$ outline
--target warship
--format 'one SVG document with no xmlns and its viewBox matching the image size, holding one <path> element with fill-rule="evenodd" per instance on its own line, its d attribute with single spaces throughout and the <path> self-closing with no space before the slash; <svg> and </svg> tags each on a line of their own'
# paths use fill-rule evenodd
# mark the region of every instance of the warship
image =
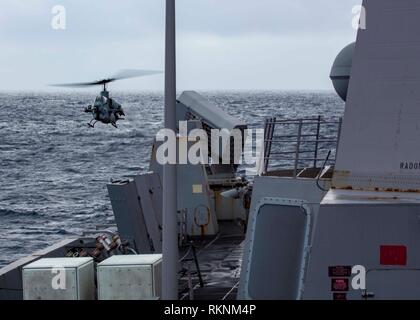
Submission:
<svg viewBox="0 0 420 320">
<path fill-rule="evenodd" d="M 321 300 L 420 299 L 420 159 L 419 155 L 420 99 L 420 37 L 420 6 L 413 0 L 364 0 L 367 21 L 366 28 L 358 29 L 357 40 L 339 52 L 329 75 L 337 92 L 346 104 L 343 118 L 319 117 L 286 118 L 277 114 L 265 120 L 263 146 L 256 171 L 250 176 L 240 175 L 233 152 L 233 141 L 225 147 L 231 151 L 230 163 L 184 164 L 160 164 L 157 155 L 161 141 L 155 140 L 151 151 L 150 172 L 131 179 L 115 181 L 107 185 L 116 225 L 99 226 L 82 237 L 67 239 L 12 263 L 0 270 L 0 299 L 162 299 Z M 215 129 L 239 130 L 244 136 L 249 127 L 193 91 L 186 91 L 176 98 L 175 31 L 175 0 L 166 1 L 165 128 L 178 130 L 178 143 L 193 144 L 185 136 L 197 128 L 210 133 Z M 61 274 L 57 268 L 65 270 L 66 286 L 53 280 Z M 210 141 L 207 146 L 210 155 L 219 154 Z M 181 120 L 187 123 L 186 132 L 177 127 Z"/>
</svg>

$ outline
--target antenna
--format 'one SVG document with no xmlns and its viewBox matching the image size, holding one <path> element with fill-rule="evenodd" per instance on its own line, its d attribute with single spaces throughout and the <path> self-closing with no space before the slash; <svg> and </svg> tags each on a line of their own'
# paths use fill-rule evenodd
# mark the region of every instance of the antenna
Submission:
<svg viewBox="0 0 420 320">
<path fill-rule="evenodd" d="M 162 248 L 163 257 L 162 272 L 162 298 L 165 300 L 178 300 L 178 250 L 177 205 L 177 164 L 165 164 L 163 170 L 163 217 Z M 164 118 L 165 128 L 176 132 L 176 55 L 175 29 L 176 25 L 175 20 L 175 0 L 166 0 L 166 20 L 165 53 L 165 103 Z"/>
</svg>

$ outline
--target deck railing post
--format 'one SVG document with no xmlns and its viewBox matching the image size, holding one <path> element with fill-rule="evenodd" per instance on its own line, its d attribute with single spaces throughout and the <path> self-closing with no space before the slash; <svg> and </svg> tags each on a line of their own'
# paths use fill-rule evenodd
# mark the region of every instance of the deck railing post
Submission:
<svg viewBox="0 0 420 320">
<path fill-rule="evenodd" d="M 313 167 L 316 168 L 317 166 L 318 154 L 319 140 L 320 130 L 321 120 L 321 116 L 318 116 L 317 123 L 316 138 L 315 143 L 314 158 Z"/>
<path fill-rule="evenodd" d="M 339 146 L 341 136 L 342 124 L 343 118 L 341 117 L 340 116 L 338 125 L 337 140 L 335 154 L 334 161 L 334 163 L 337 157 Z"/>
<path fill-rule="evenodd" d="M 265 120 L 264 131 L 264 166 L 263 173 L 266 173 L 268 168 L 268 159 L 269 155 L 268 150 L 268 141 L 269 137 L 268 134 L 270 118 L 266 118 Z"/>
<path fill-rule="evenodd" d="M 294 178 L 298 177 L 297 176 L 297 172 L 299 163 L 299 158 L 301 139 L 302 130 L 303 122 L 301 118 L 299 121 L 298 128 L 298 130 L 297 139 L 295 157 L 294 170 Z"/>
<path fill-rule="evenodd" d="M 265 130 L 264 135 L 265 133 L 264 159 L 264 173 L 267 173 L 269 164 L 271 150 L 273 137 L 276 123 L 276 118 L 274 117 L 275 118 L 270 118 L 266 119 Z"/>
</svg>

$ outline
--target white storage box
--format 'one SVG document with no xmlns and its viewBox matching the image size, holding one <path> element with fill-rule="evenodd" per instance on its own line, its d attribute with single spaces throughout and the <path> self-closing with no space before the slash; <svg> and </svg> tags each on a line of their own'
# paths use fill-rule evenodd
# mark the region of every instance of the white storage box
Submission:
<svg viewBox="0 0 420 320">
<path fill-rule="evenodd" d="M 95 298 L 94 266 L 93 259 L 89 258 L 46 258 L 38 260 L 25 266 L 22 273 L 23 285 L 23 294 L 24 300 L 91 300 Z"/>
<path fill-rule="evenodd" d="M 110 257 L 99 264 L 97 269 L 98 291 L 98 299 L 103 300 L 147 300 L 160 298 L 161 294 L 161 276 L 162 254 L 152 254 L 150 255 L 118 255 Z"/>
</svg>

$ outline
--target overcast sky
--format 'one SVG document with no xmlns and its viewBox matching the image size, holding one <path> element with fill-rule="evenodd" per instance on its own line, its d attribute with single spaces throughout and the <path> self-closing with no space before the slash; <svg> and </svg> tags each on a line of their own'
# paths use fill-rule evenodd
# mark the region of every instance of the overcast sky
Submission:
<svg viewBox="0 0 420 320">
<path fill-rule="evenodd" d="M 178 89 L 213 90 L 245 89 L 306 90 L 333 90 L 328 77 L 332 62 L 342 47 L 355 40 L 356 32 L 352 27 L 353 7 L 361 4 L 361 0 L 176 0 L 177 10 L 177 49 Z M 0 90 L 31 90 L 48 89 L 46 84 L 50 83 L 94 80 L 108 76 L 120 69 L 130 68 L 164 70 L 164 0 L 1 0 L 0 19 Z M 113 84 L 112 89 L 163 90 L 163 74 L 141 79 L 126 80 Z M 55 5 L 63 5 L 66 9 L 66 30 L 54 30 L 50 24 L 54 15 L 50 12 Z"/>
</svg>

